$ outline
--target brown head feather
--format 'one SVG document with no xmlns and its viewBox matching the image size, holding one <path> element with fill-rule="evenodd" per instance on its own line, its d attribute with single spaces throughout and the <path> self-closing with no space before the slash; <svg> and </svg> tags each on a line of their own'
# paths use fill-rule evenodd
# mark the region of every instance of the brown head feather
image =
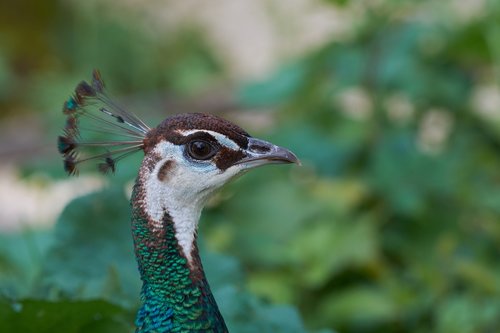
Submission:
<svg viewBox="0 0 500 333">
<path fill-rule="evenodd" d="M 78 98 L 82 100 L 87 97 L 95 97 L 96 95 L 96 91 L 85 81 L 81 81 L 75 89 L 75 93 Z"/>
<path fill-rule="evenodd" d="M 248 139 L 250 135 L 240 127 L 224 119 L 211 114 L 197 113 L 188 113 L 171 116 L 167 118 L 159 125 L 148 133 L 144 141 L 144 149 L 146 153 L 153 149 L 156 144 L 162 140 L 166 140 L 178 145 L 186 143 L 187 139 L 176 131 L 178 130 L 189 130 L 200 129 L 214 131 L 225 135 L 244 149 L 248 147 Z"/>
</svg>

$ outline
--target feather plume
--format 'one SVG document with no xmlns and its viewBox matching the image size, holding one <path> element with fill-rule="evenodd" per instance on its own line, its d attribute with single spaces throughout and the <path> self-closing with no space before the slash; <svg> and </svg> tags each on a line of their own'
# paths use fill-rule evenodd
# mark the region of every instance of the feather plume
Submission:
<svg viewBox="0 0 500 333">
<path fill-rule="evenodd" d="M 118 161 L 144 148 L 143 141 L 150 128 L 134 114 L 126 111 L 109 98 L 104 89 L 104 83 L 99 72 L 94 69 L 91 84 L 84 81 L 80 82 L 75 89 L 74 94 L 63 104 L 63 114 L 67 116 L 62 135 L 58 137 L 57 144 L 59 152 L 63 158 L 65 171 L 72 175 L 78 174 L 79 165 L 84 162 L 98 160 L 97 167 L 99 171 L 105 174 L 115 172 Z"/>
</svg>

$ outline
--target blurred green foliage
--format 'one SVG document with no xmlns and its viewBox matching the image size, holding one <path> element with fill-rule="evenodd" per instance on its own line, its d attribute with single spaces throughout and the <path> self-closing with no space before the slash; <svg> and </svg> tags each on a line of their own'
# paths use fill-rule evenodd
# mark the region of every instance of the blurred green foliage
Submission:
<svg viewBox="0 0 500 333">
<path fill-rule="evenodd" d="M 257 82 L 240 83 L 234 95 L 241 107 L 273 109 L 274 128 L 266 133 L 254 133 L 294 150 L 305 165 L 301 168 L 272 168 L 254 171 L 227 187 L 202 217 L 201 230 L 204 265 L 231 332 L 299 332 L 327 327 L 342 332 L 496 332 L 500 330 L 500 220 L 500 7 L 497 1 L 479 1 L 482 11 L 457 10 L 459 1 L 381 1 L 324 1 L 334 6 L 359 8 L 352 34 L 341 42 L 333 39 Z M 194 97 L 205 88 L 225 78 L 227 68 L 196 26 L 189 26 L 172 35 L 150 35 L 137 24 L 107 15 L 109 11 L 50 0 L 43 15 L 32 19 L 37 33 L 8 16 L 23 15 L 29 20 L 31 11 L 11 12 L 5 8 L 1 12 L 0 53 L 0 108 L 11 110 L 32 108 L 46 111 L 48 121 L 62 125 L 63 118 L 57 112 L 76 82 L 89 76 L 91 68 L 100 68 L 111 90 L 127 94 L 163 90 L 177 96 Z M 68 205 L 52 231 L 0 236 L 0 330 L 31 332 L 113 332 L 131 329 L 139 285 L 129 232 L 129 210 L 122 184 L 133 178 L 138 161 L 122 164 L 113 184 L 103 191 L 79 198 Z M 28 52 L 22 39 L 32 39 L 34 52 Z M 47 160 L 45 170 L 58 170 L 59 164 Z M 56 135 L 58 126 L 51 126 L 50 143 Z"/>
</svg>

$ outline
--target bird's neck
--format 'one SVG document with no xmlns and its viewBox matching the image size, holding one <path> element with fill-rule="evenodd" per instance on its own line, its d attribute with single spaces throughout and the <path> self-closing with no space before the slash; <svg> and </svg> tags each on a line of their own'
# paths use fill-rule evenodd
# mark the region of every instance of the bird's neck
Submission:
<svg viewBox="0 0 500 333">
<path fill-rule="evenodd" d="M 194 231 L 190 254 L 185 254 L 183 248 L 179 243 L 179 237 L 175 222 L 169 213 L 165 210 L 161 221 L 153 220 L 146 209 L 146 199 L 144 183 L 139 176 L 132 195 L 132 227 L 136 256 L 143 285 L 141 293 L 141 307 L 137 314 L 136 320 L 137 332 L 143 333 L 150 332 L 228 332 L 223 319 L 216 304 L 205 276 L 196 244 L 196 229 Z"/>
</svg>

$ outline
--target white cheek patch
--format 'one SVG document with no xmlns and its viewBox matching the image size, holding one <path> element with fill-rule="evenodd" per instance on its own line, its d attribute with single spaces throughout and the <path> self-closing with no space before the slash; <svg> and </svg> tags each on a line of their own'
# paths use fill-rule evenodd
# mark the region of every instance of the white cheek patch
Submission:
<svg viewBox="0 0 500 333">
<path fill-rule="evenodd" d="M 215 138 L 220 144 L 225 146 L 234 150 L 239 150 L 240 146 L 235 142 L 227 137 L 227 136 L 217 132 L 208 130 L 195 129 L 193 130 L 177 130 L 176 132 L 184 136 L 187 136 L 197 132 L 203 132 L 209 134 Z"/>
<path fill-rule="evenodd" d="M 161 142 L 155 149 L 155 153 L 159 154 L 162 158 L 151 173 L 147 174 L 145 178 L 145 195 L 146 211 L 152 220 L 152 228 L 158 230 L 163 229 L 163 219 L 166 212 L 169 214 L 174 224 L 175 232 L 178 243 L 188 261 L 191 262 L 193 246 L 198 222 L 201 212 L 202 207 L 192 202 L 188 203 L 186 195 L 182 193 L 183 185 L 179 183 L 183 177 L 177 174 L 183 170 L 182 166 L 184 163 L 182 150 L 182 146 L 177 146 L 167 142 Z M 170 160 L 173 164 L 167 183 L 161 181 L 158 176 L 161 167 Z"/>
<path fill-rule="evenodd" d="M 190 264 L 192 260 L 192 252 L 196 235 L 198 223 L 204 204 L 214 190 L 218 188 L 241 171 L 238 166 L 232 167 L 221 173 L 217 167 L 211 164 L 197 166 L 186 160 L 183 153 L 183 146 L 175 145 L 166 141 L 162 141 L 156 146 L 154 153 L 162 157 L 156 164 L 152 172 L 144 172 L 143 176 L 145 195 L 145 210 L 151 219 L 153 229 L 160 231 L 163 227 L 163 220 L 165 212 L 169 214 L 173 221 L 178 243 Z M 167 177 L 162 177 L 158 177 L 161 168 L 167 162 L 172 164 Z M 165 182 L 159 179 L 165 178 Z"/>
</svg>

